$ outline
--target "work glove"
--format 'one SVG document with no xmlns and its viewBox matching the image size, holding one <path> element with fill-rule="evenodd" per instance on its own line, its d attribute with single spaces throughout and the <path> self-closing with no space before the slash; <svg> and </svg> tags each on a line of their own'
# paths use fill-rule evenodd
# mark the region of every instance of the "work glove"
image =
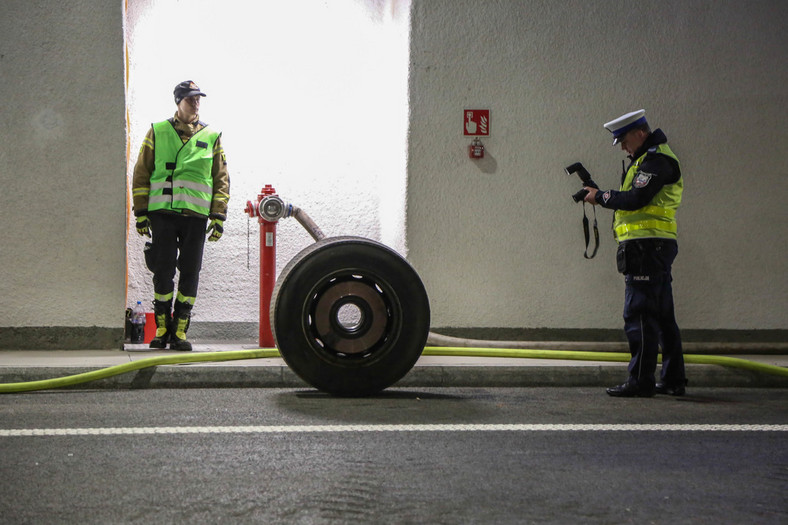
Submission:
<svg viewBox="0 0 788 525">
<path fill-rule="evenodd" d="M 139 235 L 144 236 L 151 237 L 150 230 L 150 221 L 146 215 L 136 217 L 136 230 Z"/>
<path fill-rule="evenodd" d="M 208 237 L 208 241 L 218 241 L 222 237 L 223 231 L 223 220 L 217 219 L 211 219 L 208 227 L 205 233 L 210 233 L 210 236 Z"/>
</svg>

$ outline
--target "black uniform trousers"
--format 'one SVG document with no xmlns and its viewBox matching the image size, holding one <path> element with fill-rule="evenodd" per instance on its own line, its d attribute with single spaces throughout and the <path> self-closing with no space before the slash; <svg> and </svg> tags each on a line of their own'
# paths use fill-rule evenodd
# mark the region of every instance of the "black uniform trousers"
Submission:
<svg viewBox="0 0 788 525">
<path fill-rule="evenodd" d="M 178 281 L 178 290 L 184 297 L 196 298 L 203 255 L 207 218 L 169 213 L 149 213 L 152 237 L 151 256 L 151 269 L 153 276 L 154 291 L 159 297 L 173 293 L 176 268 L 180 273 Z"/>
<path fill-rule="evenodd" d="M 653 388 L 659 350 L 661 346 L 662 358 L 661 382 L 672 386 L 685 384 L 685 370 L 680 331 L 675 319 L 672 286 L 671 268 L 678 251 L 677 241 L 667 239 L 640 239 L 628 241 L 627 251 L 630 255 L 625 275 L 625 298 L 624 311 L 625 331 L 632 357 L 629 366 L 630 381 L 645 389 Z"/>
</svg>

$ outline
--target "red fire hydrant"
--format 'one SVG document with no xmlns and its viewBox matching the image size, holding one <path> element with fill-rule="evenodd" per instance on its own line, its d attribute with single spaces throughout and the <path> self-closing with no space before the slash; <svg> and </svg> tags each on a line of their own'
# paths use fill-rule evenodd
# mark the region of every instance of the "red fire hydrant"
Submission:
<svg viewBox="0 0 788 525">
<path fill-rule="evenodd" d="M 269 309 L 273 289 L 275 285 L 276 263 L 276 229 L 278 220 L 283 216 L 284 203 L 277 195 L 275 190 L 270 184 L 266 184 L 257 197 L 257 202 L 247 201 L 245 212 L 251 217 L 257 217 L 260 225 L 260 274 L 259 285 L 260 289 L 259 300 L 259 347 L 267 348 L 275 346 L 271 327 Z"/>
<path fill-rule="evenodd" d="M 244 212 L 251 217 L 257 217 L 260 225 L 260 250 L 259 343 L 260 347 L 273 347 L 275 343 L 272 331 L 269 312 L 271 299 L 276 279 L 275 273 L 276 267 L 276 225 L 280 218 L 293 217 L 302 225 L 315 241 L 319 241 L 326 236 L 305 211 L 291 204 L 287 204 L 276 194 L 276 190 L 269 184 L 266 184 L 258 195 L 256 202 L 248 201 Z"/>
</svg>

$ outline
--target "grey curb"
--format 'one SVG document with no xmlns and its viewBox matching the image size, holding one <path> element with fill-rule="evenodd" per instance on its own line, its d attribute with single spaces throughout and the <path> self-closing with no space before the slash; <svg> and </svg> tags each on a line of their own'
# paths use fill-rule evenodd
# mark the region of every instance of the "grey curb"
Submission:
<svg viewBox="0 0 788 525">
<path fill-rule="evenodd" d="M 440 365 L 416 366 L 393 387 L 607 387 L 623 382 L 626 378 L 626 363 L 577 366 L 452 366 Z M 222 388 L 311 388 L 285 365 L 249 366 L 213 366 L 200 363 L 191 365 L 163 365 L 146 368 L 102 379 L 65 387 L 72 389 Z M 748 370 L 709 365 L 687 364 L 687 373 L 690 383 L 688 388 L 699 387 L 741 387 L 788 388 L 788 378 Z M 0 371 L 0 384 L 46 380 L 100 370 L 100 367 L 2 367 Z"/>
</svg>

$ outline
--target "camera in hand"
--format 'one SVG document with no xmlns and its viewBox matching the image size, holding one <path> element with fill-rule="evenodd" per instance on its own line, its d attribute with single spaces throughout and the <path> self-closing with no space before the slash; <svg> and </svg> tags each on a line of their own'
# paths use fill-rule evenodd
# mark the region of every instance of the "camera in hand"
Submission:
<svg viewBox="0 0 788 525">
<path fill-rule="evenodd" d="M 570 175 L 575 174 L 576 173 L 581 180 L 584 187 L 591 187 L 599 189 L 598 185 L 593 181 L 589 172 L 580 162 L 577 162 L 565 168 L 565 172 Z M 581 202 L 588 193 L 588 191 L 583 188 L 573 195 L 571 196 L 575 202 Z"/>
</svg>

